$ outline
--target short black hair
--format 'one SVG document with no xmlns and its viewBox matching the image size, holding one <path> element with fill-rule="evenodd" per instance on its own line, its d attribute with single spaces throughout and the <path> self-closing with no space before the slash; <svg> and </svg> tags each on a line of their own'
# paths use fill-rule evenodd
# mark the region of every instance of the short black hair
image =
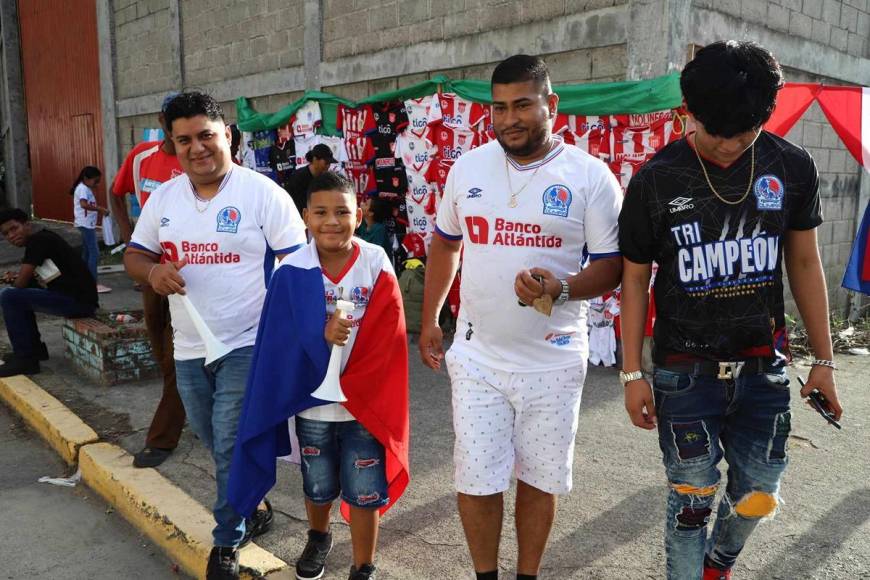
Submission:
<svg viewBox="0 0 870 580">
<path fill-rule="evenodd" d="M 181 118 L 191 118 L 201 115 L 205 115 L 209 120 L 213 121 L 220 120 L 225 122 L 225 118 L 223 110 L 219 103 L 212 97 L 205 93 L 197 91 L 181 92 L 170 100 L 165 106 L 163 110 L 164 118 L 167 128 L 171 131 L 174 120 Z"/>
<path fill-rule="evenodd" d="M 492 74 L 491 84 L 506 84 L 533 81 L 541 88 L 543 94 L 548 94 L 550 85 L 549 70 L 544 60 L 536 56 L 520 54 L 509 57 L 497 65 Z"/>
<path fill-rule="evenodd" d="M 24 223 L 29 222 L 29 216 L 22 210 L 18 208 L 8 208 L 4 209 L 0 209 L 0 227 L 7 222 L 12 220 Z"/>
<path fill-rule="evenodd" d="M 378 197 L 373 197 L 371 200 L 371 210 L 373 213 L 375 223 L 382 223 L 392 215 L 392 206 L 388 201 Z"/>
<path fill-rule="evenodd" d="M 352 195 L 355 200 L 356 194 L 354 184 L 346 177 L 336 172 L 327 170 L 312 179 L 308 188 L 306 199 L 306 205 L 309 201 L 313 192 L 322 191 L 337 191 Z"/>
<path fill-rule="evenodd" d="M 783 85 L 783 75 L 780 65 L 771 53 L 754 42 L 729 40 L 712 43 L 699 50 L 694 59 L 685 66 L 680 77 L 680 84 L 687 108 L 710 135 L 727 138 L 759 128 L 770 118 L 776 103 L 777 92 Z"/>
</svg>

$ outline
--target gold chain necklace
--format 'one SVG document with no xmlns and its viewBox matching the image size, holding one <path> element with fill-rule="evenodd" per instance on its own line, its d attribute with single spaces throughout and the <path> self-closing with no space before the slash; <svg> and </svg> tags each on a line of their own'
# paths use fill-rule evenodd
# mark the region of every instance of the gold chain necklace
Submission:
<svg viewBox="0 0 870 580">
<path fill-rule="evenodd" d="M 750 176 L 748 185 L 746 190 L 739 200 L 734 201 L 730 201 L 726 199 L 714 188 L 699 152 L 697 144 L 697 133 L 695 133 L 693 138 L 694 142 L 694 151 L 699 162 L 708 185 L 710 189 L 719 200 L 729 205 L 739 205 L 746 199 L 752 188 L 754 178 L 755 160 L 755 152 L 754 148 L 755 142 L 754 140 L 751 146 L 751 155 Z"/>
<path fill-rule="evenodd" d="M 508 203 L 508 207 L 515 208 L 518 206 L 518 197 L 524 190 L 534 179 L 535 175 L 543 164 L 542 162 L 533 172 L 529 179 L 522 186 L 519 190 L 515 191 L 513 189 L 510 173 L 507 153 L 505 153 L 505 170 L 507 178 L 509 191 L 510 195 Z M 545 158 L 553 150 L 553 142 L 551 142 L 547 152 L 544 157 Z"/>
</svg>

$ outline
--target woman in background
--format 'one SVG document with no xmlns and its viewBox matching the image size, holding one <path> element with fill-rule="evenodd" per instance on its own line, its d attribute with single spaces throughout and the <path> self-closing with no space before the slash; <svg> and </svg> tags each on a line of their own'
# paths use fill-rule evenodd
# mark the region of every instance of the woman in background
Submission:
<svg viewBox="0 0 870 580">
<path fill-rule="evenodd" d="M 82 258 L 96 282 L 97 278 L 97 266 L 99 255 L 99 251 L 96 234 L 96 229 L 98 214 L 108 215 L 108 209 L 97 205 L 94 189 L 99 183 L 102 175 L 100 170 L 93 166 L 86 166 L 80 172 L 70 192 L 74 199 L 74 213 L 75 225 L 82 234 Z M 97 293 L 110 292 L 110 288 L 97 283 Z"/>
</svg>

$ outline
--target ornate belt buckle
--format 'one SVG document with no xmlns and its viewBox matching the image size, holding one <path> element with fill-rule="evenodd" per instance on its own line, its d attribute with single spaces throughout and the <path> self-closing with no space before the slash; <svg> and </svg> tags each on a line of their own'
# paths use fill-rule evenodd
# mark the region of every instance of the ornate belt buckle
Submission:
<svg viewBox="0 0 870 580">
<path fill-rule="evenodd" d="M 742 361 L 725 361 L 723 362 L 718 362 L 719 368 L 717 379 L 722 380 L 732 380 L 738 378 L 745 363 Z"/>
</svg>

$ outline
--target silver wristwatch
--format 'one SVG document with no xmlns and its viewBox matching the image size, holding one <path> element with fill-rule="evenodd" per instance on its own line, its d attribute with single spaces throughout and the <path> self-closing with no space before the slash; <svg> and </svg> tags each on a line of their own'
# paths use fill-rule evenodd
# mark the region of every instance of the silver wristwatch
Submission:
<svg viewBox="0 0 870 580">
<path fill-rule="evenodd" d="M 629 372 L 621 371 L 619 373 L 619 379 L 624 388 L 628 382 L 634 381 L 643 378 L 643 373 L 640 369 L 636 371 Z"/>
<path fill-rule="evenodd" d="M 561 285 L 561 291 L 558 297 L 554 301 L 554 305 L 561 305 L 568 301 L 569 297 L 569 293 L 570 289 L 567 280 L 561 278 L 559 281 Z"/>
</svg>

